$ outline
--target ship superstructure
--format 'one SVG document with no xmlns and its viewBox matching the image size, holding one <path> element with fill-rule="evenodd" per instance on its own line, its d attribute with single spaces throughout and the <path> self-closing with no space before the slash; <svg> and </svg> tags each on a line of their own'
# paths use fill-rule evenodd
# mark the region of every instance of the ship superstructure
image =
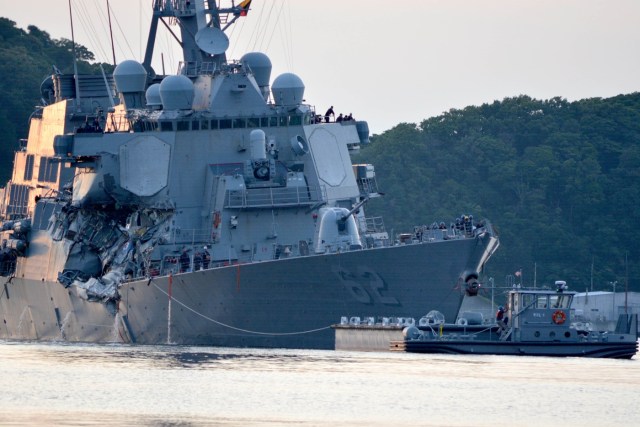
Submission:
<svg viewBox="0 0 640 427">
<path fill-rule="evenodd" d="M 225 57 L 229 42 L 223 30 L 249 11 L 250 0 L 223 8 L 213 1 L 155 0 L 149 42 L 144 62 L 124 61 L 117 66 L 112 76 L 51 76 L 42 85 L 44 105 L 31 120 L 29 139 L 16 155 L 12 180 L 2 192 L 2 275 L 5 281 L 0 307 L 4 322 L 0 335 L 5 338 L 160 343 L 327 348 L 334 344 L 329 326 L 337 314 L 368 308 L 396 315 L 435 305 L 446 315 L 454 316 L 463 294 L 476 292 L 481 269 L 499 244 L 489 224 L 467 216 L 449 224 L 416 227 L 411 233 L 389 237 L 381 219 L 365 215 L 366 201 L 379 196 L 373 164 L 353 165 L 349 155 L 370 141 L 366 121 L 330 121 L 304 102 L 304 84 L 299 75 L 284 73 L 271 80 L 271 62 L 265 54 L 251 51 L 235 62 Z M 184 58 L 177 75 L 157 76 L 150 66 L 158 23 L 168 18 L 179 21 Z"/>
</svg>

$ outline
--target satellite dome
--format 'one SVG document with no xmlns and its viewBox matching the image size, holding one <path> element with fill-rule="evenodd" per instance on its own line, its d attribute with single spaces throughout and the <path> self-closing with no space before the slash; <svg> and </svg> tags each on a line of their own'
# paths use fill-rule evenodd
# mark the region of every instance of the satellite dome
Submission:
<svg viewBox="0 0 640 427">
<path fill-rule="evenodd" d="M 187 77 L 183 75 L 172 75 L 164 78 L 160 84 L 160 95 L 163 107 L 166 110 L 187 110 L 192 108 L 194 96 L 194 86 L 191 80 Z"/>
<path fill-rule="evenodd" d="M 160 83 L 156 83 L 148 87 L 146 91 L 146 102 L 148 106 L 153 107 L 158 106 L 162 106 L 162 101 L 160 93 Z"/>
<path fill-rule="evenodd" d="M 270 77 L 272 68 L 272 64 L 268 56 L 261 52 L 250 52 L 242 56 L 241 61 L 247 65 L 253 73 L 255 79 L 259 87 L 264 87 L 269 85 Z"/>
<path fill-rule="evenodd" d="M 298 105 L 302 102 L 305 88 L 304 84 L 298 76 L 292 73 L 285 73 L 278 76 L 274 81 L 272 85 L 272 92 L 274 101 L 276 105 L 286 105 L 284 106 Z"/>
<path fill-rule="evenodd" d="M 141 64 L 133 60 L 125 60 L 116 66 L 113 74 L 117 89 L 120 93 L 127 93 L 144 92 L 145 90 L 147 78 L 147 72 Z"/>
</svg>

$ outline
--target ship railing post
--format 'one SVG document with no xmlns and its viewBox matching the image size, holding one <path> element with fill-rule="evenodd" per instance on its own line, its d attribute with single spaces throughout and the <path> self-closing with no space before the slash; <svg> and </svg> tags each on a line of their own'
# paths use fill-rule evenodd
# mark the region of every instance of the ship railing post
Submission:
<svg viewBox="0 0 640 427">
<path fill-rule="evenodd" d="M 171 343 L 171 316 L 172 294 L 172 273 L 170 273 L 168 279 L 168 308 L 167 331 L 167 344 L 170 345 Z"/>
</svg>

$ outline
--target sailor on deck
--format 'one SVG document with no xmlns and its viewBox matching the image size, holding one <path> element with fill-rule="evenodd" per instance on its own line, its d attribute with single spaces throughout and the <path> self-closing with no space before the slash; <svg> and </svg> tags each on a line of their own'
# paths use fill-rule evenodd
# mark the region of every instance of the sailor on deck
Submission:
<svg viewBox="0 0 640 427">
<path fill-rule="evenodd" d="M 335 112 L 334 114 L 333 106 L 331 106 L 326 112 L 324 116 L 326 124 L 327 122 L 328 124 L 330 120 L 330 116 L 336 117 L 335 116 Z"/>
</svg>

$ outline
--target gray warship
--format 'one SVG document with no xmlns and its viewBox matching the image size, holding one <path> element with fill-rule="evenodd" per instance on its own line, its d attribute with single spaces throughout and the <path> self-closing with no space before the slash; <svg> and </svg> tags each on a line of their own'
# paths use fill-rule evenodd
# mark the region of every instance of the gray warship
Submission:
<svg viewBox="0 0 640 427">
<path fill-rule="evenodd" d="M 368 124 L 358 120 L 338 121 L 322 115 L 304 100 L 304 83 L 299 76 L 285 72 L 271 81 L 271 62 L 264 53 L 251 52 L 234 61 L 225 56 L 230 41 L 224 31 L 249 12 L 251 0 L 224 5 L 212 0 L 155 0 L 144 62 L 122 61 L 111 75 L 52 75 L 42 83 L 42 106 L 32 114 L 28 138 L 16 153 L 12 178 L 0 192 L 2 243 L 0 255 L 0 335 L 1 339 L 109 343 L 167 344 L 330 349 L 335 346 L 331 324 L 343 313 L 377 312 L 393 317 L 435 309 L 454 319 L 464 295 L 477 293 L 484 265 L 499 245 L 489 221 L 463 216 L 448 222 L 417 226 L 405 233 L 390 236 L 381 218 L 365 215 L 367 201 L 380 196 L 373 164 L 352 164 L 350 155 L 369 142 Z M 151 64 L 158 25 L 178 22 L 184 58 L 176 75 L 156 75 Z"/>
</svg>

